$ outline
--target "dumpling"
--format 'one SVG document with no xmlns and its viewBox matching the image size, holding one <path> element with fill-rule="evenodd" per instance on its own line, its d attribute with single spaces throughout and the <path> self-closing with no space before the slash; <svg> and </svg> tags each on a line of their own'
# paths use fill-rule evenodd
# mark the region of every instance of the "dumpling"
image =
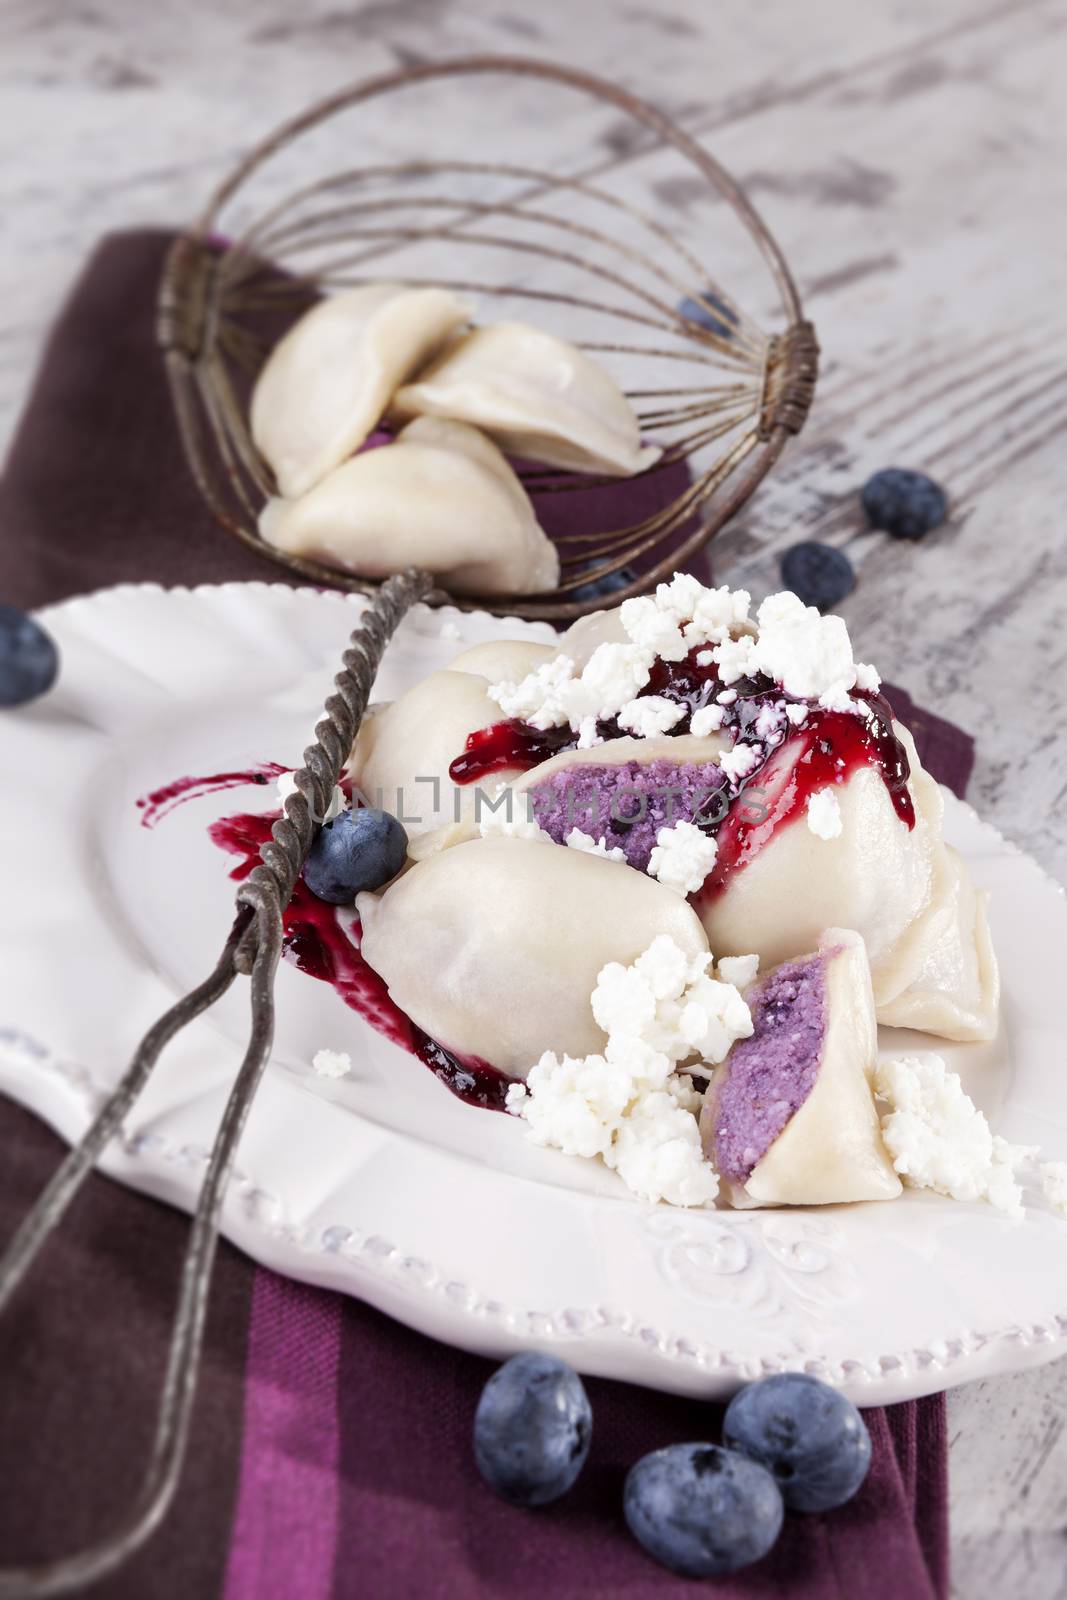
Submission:
<svg viewBox="0 0 1067 1600">
<path fill-rule="evenodd" d="M 298 320 L 273 350 L 257 380 L 251 402 L 251 429 L 254 442 L 272 468 L 283 496 L 301 496 L 362 444 L 381 417 L 395 388 L 434 354 L 449 335 L 470 316 L 467 308 L 447 291 L 432 288 L 407 289 L 393 283 L 361 286 L 322 300 Z"/>
<path fill-rule="evenodd" d="M 455 593 L 495 595 L 526 593 L 555 587 L 559 573 L 558 552 L 539 527 L 531 504 L 514 472 L 492 442 L 472 427 L 427 417 L 409 424 L 393 443 L 356 454 L 297 500 L 271 499 L 260 514 L 260 530 L 266 543 L 290 553 L 311 556 L 366 577 L 384 577 L 414 564 L 439 575 Z"/>
<path fill-rule="evenodd" d="M 779 966 L 745 993 L 753 1023 L 753 1035 L 734 1044 L 725 1062 L 716 1070 L 700 1115 L 704 1148 L 734 1205 L 809 1205 L 896 1198 L 902 1188 L 883 1143 L 871 1085 L 877 1057 L 877 1033 L 869 968 L 862 939 L 850 930 L 830 929 L 820 938 L 817 951 Z"/>
<path fill-rule="evenodd" d="M 939 788 L 923 770 L 909 733 L 894 723 L 911 765 L 909 788 L 916 814 L 912 830 L 900 820 L 878 769 L 864 765 L 834 788 L 842 824 L 837 837 L 820 838 L 807 826 L 803 811 L 776 828 L 745 865 L 697 897 L 697 906 L 712 948 L 721 955 L 757 952 L 766 967 L 810 951 L 824 927 L 848 926 L 862 934 L 870 961 L 878 1020 L 963 1040 L 989 1038 L 995 1033 L 998 990 L 995 962 L 987 935 L 984 908 L 941 839 L 942 803 Z M 761 796 L 789 789 L 791 765 L 807 748 L 802 740 L 791 740 L 758 774 L 743 803 L 751 807 Z"/>
<path fill-rule="evenodd" d="M 698 918 L 681 896 L 627 867 L 574 850 L 521 839 L 473 839 L 419 862 L 378 896 L 361 893 L 355 902 L 362 922 L 362 955 L 387 984 L 392 1000 L 432 1038 L 461 1057 L 477 1057 L 512 1076 L 523 1077 L 546 1050 L 581 1057 L 602 1050 L 606 1039 L 593 1019 L 590 998 L 601 970 L 609 961 L 631 965 L 658 934 L 668 934 L 690 958 L 708 949 Z"/>
<path fill-rule="evenodd" d="M 573 661 L 577 672 L 581 672 L 596 649 L 603 643 L 616 643 L 625 645 L 631 642 L 621 620 L 621 606 L 590 613 L 577 619 L 561 636 L 559 644 L 559 653 Z"/>
<path fill-rule="evenodd" d="M 496 640 L 490 639 L 468 647 L 449 663 L 448 671 L 474 673 L 485 678 L 491 684 L 507 681 L 518 681 L 558 654 L 558 647 L 530 640 Z"/>
<path fill-rule="evenodd" d="M 412 839 L 439 828 L 459 825 L 459 838 L 471 832 L 477 819 L 477 793 L 493 794 L 521 771 L 517 768 L 505 768 L 481 784 L 455 785 L 448 772 L 452 761 L 464 750 L 469 734 L 500 721 L 500 709 L 488 696 L 488 680 L 472 673 L 443 670 L 430 675 L 362 724 L 346 767 L 348 774 L 369 802 L 396 813 Z"/>
<path fill-rule="evenodd" d="M 612 377 L 576 347 L 541 330 L 516 321 L 503 321 L 465 333 L 452 341 L 425 372 L 399 390 L 390 409 L 398 416 L 429 415 L 453 418 L 482 427 L 508 454 L 575 471 L 627 476 L 644 470 L 660 457 L 661 450 L 641 445 L 637 417 Z"/>
</svg>

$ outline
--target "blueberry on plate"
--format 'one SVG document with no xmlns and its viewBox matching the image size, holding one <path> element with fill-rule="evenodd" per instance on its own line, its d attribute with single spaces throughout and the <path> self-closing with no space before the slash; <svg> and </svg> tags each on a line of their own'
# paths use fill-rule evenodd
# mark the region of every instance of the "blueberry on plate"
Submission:
<svg viewBox="0 0 1067 1600">
<path fill-rule="evenodd" d="M 738 322 L 737 314 L 717 292 L 709 287 L 701 291 L 699 299 L 687 296 L 677 306 L 678 313 L 687 320 L 705 328 L 723 339 L 730 339 L 736 330 Z"/>
<path fill-rule="evenodd" d="M 558 1499 L 572 1487 L 587 1459 L 592 1433 L 592 1412 L 584 1387 L 573 1369 L 555 1356 L 538 1352 L 525 1352 L 506 1361 L 487 1382 L 478 1403 L 474 1424 L 474 1453 L 479 1472 L 493 1491 L 511 1504 L 527 1507 L 539 1506 Z"/>
<path fill-rule="evenodd" d="M 803 541 L 792 546 L 783 553 L 780 562 L 782 580 L 804 603 L 823 611 L 830 609 L 851 592 L 855 585 L 855 573 L 849 558 L 835 547 L 814 541 Z"/>
<path fill-rule="evenodd" d="M 736 1394 L 725 1413 L 724 1440 L 730 1448 L 743 1452 L 772 1472 L 787 1506 L 797 1511 L 816 1512 L 838 1508 L 854 1496 L 865 1479 L 871 1459 L 870 1435 L 855 1405 L 835 1389 L 808 1374 L 781 1373 L 750 1384 Z"/>
<path fill-rule="evenodd" d="M 908 469 L 890 468 L 878 472 L 869 478 L 862 491 L 862 504 L 871 527 L 888 533 L 891 537 L 915 541 L 921 539 L 945 519 L 947 508 L 946 496 L 941 487 L 926 474 Z"/>
<path fill-rule="evenodd" d="M 630 585 L 634 580 L 636 575 L 630 568 L 625 567 L 619 570 L 608 573 L 598 579 L 585 583 L 570 591 L 569 596 L 572 600 L 582 600 L 604 598 Z M 598 563 L 589 561 L 581 570 L 592 569 Z"/>
<path fill-rule="evenodd" d="M 784 1516 L 782 1498 L 771 1474 L 754 1461 L 709 1443 L 683 1443 L 655 1451 L 639 1460 L 626 1477 L 623 1508 L 630 1531 L 651 1557 L 680 1576 L 702 1578 L 730 1574 L 760 1559 L 772 1548 L 779 1534 Z"/>
<path fill-rule="evenodd" d="M 404 865 L 408 841 L 405 829 L 393 815 L 375 808 L 357 808 L 345 811 L 321 829 L 309 851 L 303 874 L 306 885 L 318 898 L 333 904 L 351 904 L 358 892 L 380 888 L 395 877 Z"/>
<path fill-rule="evenodd" d="M 35 620 L 14 606 L 0 603 L 0 706 L 15 706 L 27 703 L 41 696 L 51 688 L 57 676 L 59 661 L 57 648 L 50 637 Z"/>
</svg>

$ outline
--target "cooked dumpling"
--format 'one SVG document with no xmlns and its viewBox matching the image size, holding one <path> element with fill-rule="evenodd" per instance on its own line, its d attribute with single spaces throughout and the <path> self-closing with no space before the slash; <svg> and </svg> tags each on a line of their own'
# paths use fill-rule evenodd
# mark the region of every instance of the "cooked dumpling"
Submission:
<svg viewBox="0 0 1067 1600">
<path fill-rule="evenodd" d="M 704 1147 L 734 1205 L 809 1205 L 895 1198 L 902 1188 L 883 1143 L 871 1085 L 877 1055 L 877 1034 L 870 974 L 862 939 L 851 930 L 829 929 L 820 939 L 817 951 L 777 967 L 745 993 L 753 1024 L 753 1035 L 734 1044 L 708 1090 L 700 1119 Z"/>
<path fill-rule="evenodd" d="M 518 681 L 558 654 L 558 647 L 529 640 L 494 640 L 490 639 L 466 648 L 447 666 L 449 671 L 474 673 L 485 678 L 491 684 L 506 681 Z"/>
<path fill-rule="evenodd" d="M 911 736 L 898 724 L 893 725 L 912 766 L 909 788 L 915 810 L 915 825 L 910 831 L 899 818 L 878 769 L 863 765 L 834 789 L 842 824 L 836 838 L 819 837 L 807 825 L 803 811 L 776 829 L 749 862 L 729 877 L 721 891 L 698 896 L 698 908 L 713 950 L 723 954 L 759 953 L 762 966 L 774 965 L 812 948 L 824 927 L 849 926 L 862 934 L 870 961 L 878 1019 L 960 1039 L 990 1038 L 995 1031 L 998 984 L 981 905 L 957 863 L 955 868 L 940 835 L 943 805 L 938 787 L 922 769 Z M 785 769 L 806 747 L 798 739 L 773 758 L 775 787 L 789 779 Z M 765 777 L 759 773 L 747 795 L 750 805 Z"/>
<path fill-rule="evenodd" d="M 606 1039 L 594 1020 L 589 1000 L 601 969 L 609 962 L 631 965 L 658 934 L 668 934 L 690 958 L 708 948 L 698 918 L 682 897 L 625 866 L 577 851 L 521 839 L 474 839 L 418 863 L 380 895 L 358 895 L 363 956 L 386 983 L 393 1001 L 435 1040 L 461 1057 L 478 1057 L 512 1076 L 523 1077 L 546 1050 L 579 1058 L 602 1050 Z"/>
<path fill-rule="evenodd" d="M 641 445 L 637 419 L 626 398 L 610 376 L 576 347 L 546 332 L 513 320 L 475 329 L 453 340 L 432 364 L 398 392 L 390 410 L 400 417 L 422 414 L 453 418 L 482 427 L 510 454 L 562 468 L 624 476 L 644 470 L 662 454 L 658 449 Z"/>
<path fill-rule="evenodd" d="M 274 349 L 257 379 L 251 403 L 251 429 L 255 444 L 271 466 L 283 496 L 301 496 L 363 443 L 384 412 L 393 391 L 438 349 L 451 332 L 468 319 L 469 311 L 449 292 L 437 289 L 407 289 L 393 283 L 357 287 L 321 301 L 297 321 Z"/>
<path fill-rule="evenodd" d="M 362 452 L 338 467 L 299 500 L 270 500 L 260 515 L 260 532 L 267 543 L 293 554 L 311 556 L 365 577 L 381 578 L 415 564 L 439 575 L 455 593 L 497 595 L 533 592 L 556 586 L 559 570 L 557 551 L 539 527 L 531 504 L 514 472 L 492 442 L 472 427 L 427 417 L 409 424 L 392 444 Z"/>
<path fill-rule="evenodd" d="M 464 750 L 469 734 L 499 721 L 500 710 L 488 695 L 488 680 L 472 673 L 443 670 L 429 676 L 361 725 L 346 770 L 371 805 L 380 805 L 399 816 L 412 839 L 441 827 L 460 825 L 457 837 L 472 832 L 478 814 L 477 793 L 494 794 L 521 770 L 516 768 L 504 769 L 482 783 L 456 787 L 449 774 L 450 763 Z"/>
</svg>

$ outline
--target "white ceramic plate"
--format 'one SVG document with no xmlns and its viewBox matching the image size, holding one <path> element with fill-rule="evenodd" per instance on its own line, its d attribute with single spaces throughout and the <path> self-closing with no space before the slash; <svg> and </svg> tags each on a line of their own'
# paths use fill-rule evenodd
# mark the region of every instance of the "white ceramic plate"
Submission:
<svg viewBox="0 0 1067 1600">
<path fill-rule="evenodd" d="M 838 1384 L 863 1404 L 900 1400 L 983 1374 L 1037 1364 L 1067 1349 L 1067 1226 L 1036 1198 L 1018 1225 L 987 1208 L 915 1193 L 888 1204 L 764 1213 L 685 1212 L 635 1203 L 605 1168 L 530 1146 L 518 1121 L 461 1104 L 417 1061 L 371 1029 L 324 984 L 281 965 L 275 1054 L 252 1112 L 224 1216 L 224 1233 L 249 1254 L 285 1274 L 356 1294 L 428 1334 L 496 1357 L 530 1345 L 554 1347 L 580 1369 L 692 1394 L 720 1394 L 763 1372 L 801 1366 Z M 150 1021 L 212 966 L 232 914 L 231 863 L 206 837 L 219 815 L 271 807 L 274 791 L 248 786 L 190 800 L 149 831 L 135 799 L 179 776 L 239 770 L 264 761 L 298 765 L 361 599 L 252 583 L 176 591 L 132 585 L 63 604 L 43 614 L 64 652 L 61 684 L 43 703 L 0 717 L 0 882 L 0 1086 L 71 1140 L 79 1135 Z M 1001 1037 L 991 1046 L 955 1046 L 886 1031 L 886 1048 L 940 1048 L 1006 1137 L 1067 1158 L 1062 981 L 1067 915 L 1062 890 L 964 805 L 949 798 L 946 829 L 993 898 L 993 926 L 1005 987 Z M 190 1209 L 245 1033 L 248 988 L 240 981 L 218 1008 L 173 1044 L 103 1168 L 119 1180 Z M 458 642 L 525 633 L 551 639 L 548 627 L 419 608 L 391 646 L 376 695 L 387 699 L 456 654 Z M 308 1065 L 320 1047 L 349 1051 L 356 1066 L 347 1079 L 324 1081 Z"/>
</svg>

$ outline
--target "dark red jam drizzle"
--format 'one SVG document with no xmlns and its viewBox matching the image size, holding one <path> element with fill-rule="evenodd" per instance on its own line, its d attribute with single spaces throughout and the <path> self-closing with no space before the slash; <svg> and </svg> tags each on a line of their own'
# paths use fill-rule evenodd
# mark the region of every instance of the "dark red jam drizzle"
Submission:
<svg viewBox="0 0 1067 1600">
<path fill-rule="evenodd" d="M 248 784 L 265 786 L 290 769 L 274 762 L 266 762 L 246 769 L 199 777 L 190 776 L 179 778 L 137 799 L 136 804 L 142 813 L 141 826 L 150 829 L 181 804 L 205 795 Z"/>
<path fill-rule="evenodd" d="M 450 1091 L 470 1105 L 504 1111 L 509 1078 L 478 1058 L 462 1058 L 442 1047 L 411 1021 L 390 998 L 385 983 L 360 954 L 358 921 L 348 928 L 341 925 L 337 908 L 317 899 L 300 879 L 283 915 L 283 957 L 313 978 L 329 983 L 341 999 L 386 1037 L 418 1057 Z M 216 846 L 240 858 L 229 875 L 235 880 L 244 880 L 260 860 L 260 848 L 269 838 L 278 813 L 240 814 L 221 819 L 207 829 Z"/>
<path fill-rule="evenodd" d="M 716 866 L 700 894 L 706 896 L 718 892 L 734 872 L 748 863 L 779 827 L 797 815 L 816 791 L 844 780 L 862 765 L 873 766 L 880 774 L 899 818 L 910 830 L 915 823 L 914 807 L 907 786 L 910 770 L 907 754 L 892 728 L 892 710 L 883 695 L 857 692 L 852 696 L 867 707 L 862 714 L 809 708 L 807 720 L 797 731 L 788 731 L 770 753 L 755 728 L 763 706 L 777 706 L 785 697 L 773 680 L 759 673 L 730 684 L 736 699 L 724 709 L 724 729 L 734 731 L 737 743 L 759 748 L 762 764 L 745 780 L 744 793 L 722 820 L 708 817 L 707 831 L 716 831 L 719 849 Z M 507 720 L 469 735 L 464 752 L 450 766 L 450 775 L 456 784 L 468 784 L 508 768 L 527 770 L 578 744 L 569 727 L 539 731 L 518 720 Z M 693 712 L 714 702 L 722 689 L 715 664 L 699 664 L 697 648 L 679 663 L 656 660 L 643 694 L 656 694 L 686 707 L 686 715 L 671 731 L 674 735 L 688 732 Z M 614 718 L 597 723 L 597 732 L 607 741 L 624 733 Z"/>
</svg>

